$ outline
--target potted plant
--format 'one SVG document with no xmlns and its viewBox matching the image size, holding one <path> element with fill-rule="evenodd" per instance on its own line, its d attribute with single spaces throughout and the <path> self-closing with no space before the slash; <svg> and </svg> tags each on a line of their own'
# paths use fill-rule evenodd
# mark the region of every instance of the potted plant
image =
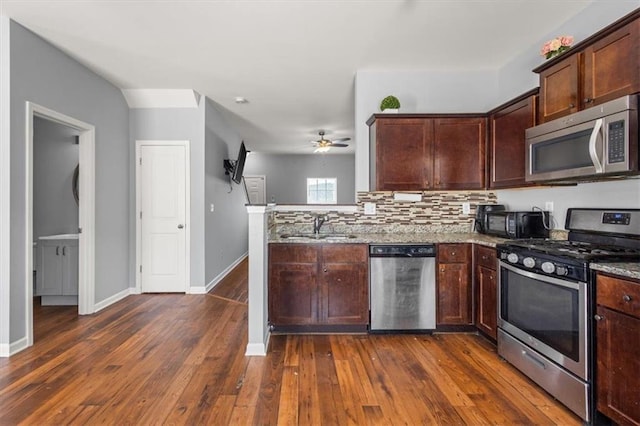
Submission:
<svg viewBox="0 0 640 426">
<path fill-rule="evenodd" d="M 395 96 L 389 95 L 382 100 L 380 105 L 380 109 L 382 112 L 389 113 L 397 113 L 400 107 L 400 103 L 398 99 Z"/>
</svg>

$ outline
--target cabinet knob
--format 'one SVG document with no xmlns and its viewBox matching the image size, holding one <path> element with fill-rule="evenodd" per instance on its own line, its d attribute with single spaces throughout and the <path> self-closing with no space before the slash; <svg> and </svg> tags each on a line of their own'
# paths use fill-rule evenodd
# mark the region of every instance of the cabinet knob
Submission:
<svg viewBox="0 0 640 426">
<path fill-rule="evenodd" d="M 627 303 L 632 301 L 632 297 L 626 294 L 622 296 L 622 298 L 624 302 L 628 302 Z"/>
<path fill-rule="evenodd" d="M 604 317 L 600 315 L 596 314 L 595 316 L 594 314 L 594 318 L 596 321 L 600 321 L 604 319 Z"/>
<path fill-rule="evenodd" d="M 482 260 L 488 260 L 488 256 L 484 255 L 482 256 Z"/>
<path fill-rule="evenodd" d="M 324 267 L 323 272 L 327 272 L 327 268 L 325 268 Z"/>
<path fill-rule="evenodd" d="M 569 104 L 569 108 L 573 109 L 575 106 L 575 104 L 571 103 Z"/>
<path fill-rule="evenodd" d="M 178 224 L 177 227 L 179 229 L 183 229 L 184 227 L 184 225 L 182 224 Z"/>
<path fill-rule="evenodd" d="M 594 99 L 592 98 L 586 97 L 588 98 L 586 98 L 582 101 L 586 104 L 590 103 L 594 101 Z"/>
</svg>

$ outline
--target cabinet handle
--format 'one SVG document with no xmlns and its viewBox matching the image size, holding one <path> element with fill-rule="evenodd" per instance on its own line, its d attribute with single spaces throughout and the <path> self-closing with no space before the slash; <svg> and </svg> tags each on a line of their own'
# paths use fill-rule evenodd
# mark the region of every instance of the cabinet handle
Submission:
<svg viewBox="0 0 640 426">
<path fill-rule="evenodd" d="M 590 103 L 594 101 L 594 99 L 592 98 L 586 97 L 588 98 L 586 98 L 583 100 L 585 104 L 586 104 Z"/>
<path fill-rule="evenodd" d="M 66 246 L 63 246 L 62 251 L 62 255 L 65 256 L 66 256 Z"/>
<path fill-rule="evenodd" d="M 569 108 L 573 109 L 575 106 L 573 103 L 570 103 L 569 106 Z"/>
<path fill-rule="evenodd" d="M 59 254 L 59 246 L 56 246 L 56 256 L 60 255 Z"/>
<path fill-rule="evenodd" d="M 454 252 L 453 250 L 451 253 L 452 256 L 455 256 L 456 254 L 455 250 Z"/>
<path fill-rule="evenodd" d="M 594 318 L 597 322 L 598 321 L 604 320 L 604 317 L 600 315 L 596 314 L 595 316 L 594 314 Z"/>
<path fill-rule="evenodd" d="M 622 296 L 622 298 L 624 302 L 628 302 L 627 303 L 632 301 L 632 297 L 626 294 Z"/>
<path fill-rule="evenodd" d="M 445 268 L 441 268 L 440 271 L 441 272 L 445 272 Z"/>
<path fill-rule="evenodd" d="M 482 260 L 488 260 L 488 256 L 484 255 L 482 256 Z"/>
</svg>

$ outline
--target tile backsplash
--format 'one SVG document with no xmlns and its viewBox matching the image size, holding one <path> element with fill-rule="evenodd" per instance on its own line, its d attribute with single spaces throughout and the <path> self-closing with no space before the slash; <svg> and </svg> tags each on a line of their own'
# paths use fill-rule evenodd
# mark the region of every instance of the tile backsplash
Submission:
<svg viewBox="0 0 640 426">
<path fill-rule="evenodd" d="M 495 192 L 487 191 L 440 191 L 406 192 L 401 193 L 419 194 L 420 201 L 394 201 L 394 192 L 358 192 L 355 212 L 322 211 L 327 217 L 326 226 L 333 232 L 468 232 L 472 230 L 472 223 L 475 216 L 475 207 L 479 204 L 494 204 L 498 201 Z M 273 217 L 274 224 L 279 232 L 292 232 L 309 231 L 301 228 L 310 227 L 316 212 L 310 211 L 276 211 Z M 373 203 L 376 207 L 376 215 L 364 215 L 364 203 Z M 470 214 L 462 214 L 462 207 L 465 202 L 470 203 Z"/>
</svg>

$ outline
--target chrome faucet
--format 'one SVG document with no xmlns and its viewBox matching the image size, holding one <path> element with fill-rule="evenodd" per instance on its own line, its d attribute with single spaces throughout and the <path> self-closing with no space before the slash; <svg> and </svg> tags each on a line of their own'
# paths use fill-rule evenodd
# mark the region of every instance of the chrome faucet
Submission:
<svg viewBox="0 0 640 426">
<path fill-rule="evenodd" d="M 314 235 L 318 235 L 322 226 L 325 222 L 327 218 L 324 216 L 319 215 L 314 217 L 313 226 L 313 231 Z"/>
</svg>

